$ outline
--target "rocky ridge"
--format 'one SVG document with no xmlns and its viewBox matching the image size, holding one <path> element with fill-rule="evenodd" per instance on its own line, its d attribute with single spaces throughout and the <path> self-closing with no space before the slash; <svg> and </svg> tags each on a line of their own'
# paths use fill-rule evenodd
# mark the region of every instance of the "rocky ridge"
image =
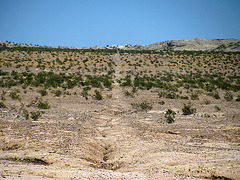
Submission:
<svg viewBox="0 0 240 180">
<path fill-rule="evenodd" d="M 236 52 L 240 51 L 240 40 L 234 39 L 210 39 L 193 38 L 195 39 L 178 40 L 174 40 L 159 42 L 148 45 L 126 45 L 121 49 L 130 50 L 156 50 L 163 51 L 161 50 L 181 51 L 217 51 L 232 52 Z"/>
<path fill-rule="evenodd" d="M 61 47 L 63 46 L 56 47 L 52 47 L 46 46 L 49 48 L 73 49 L 112 49 L 133 50 L 143 50 L 164 51 L 213 51 L 234 52 L 240 52 L 240 40 L 236 39 L 209 39 L 195 38 L 193 39 L 177 40 L 173 40 L 158 42 L 148 45 L 142 45 L 138 44 L 134 45 L 127 44 L 123 45 L 112 45 L 104 47 L 97 46 L 87 47 Z M 0 46 L 13 47 L 41 47 L 38 45 L 26 44 L 22 44 L 5 41 L 0 41 Z"/>
</svg>

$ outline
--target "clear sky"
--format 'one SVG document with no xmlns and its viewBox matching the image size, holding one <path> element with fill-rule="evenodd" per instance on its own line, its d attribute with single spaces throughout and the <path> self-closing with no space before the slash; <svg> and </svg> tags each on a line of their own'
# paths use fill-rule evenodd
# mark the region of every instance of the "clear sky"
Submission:
<svg viewBox="0 0 240 180">
<path fill-rule="evenodd" d="M 240 39 L 240 0 L 0 0 L 0 40 L 18 43 L 37 44 L 42 46 L 46 45 L 51 46 L 63 46 L 82 47 L 98 45 L 103 46 L 116 44 L 120 45 L 127 44 L 149 44 L 162 41 L 171 40 L 177 40 L 195 38 L 218 39 L 231 38 Z"/>
</svg>

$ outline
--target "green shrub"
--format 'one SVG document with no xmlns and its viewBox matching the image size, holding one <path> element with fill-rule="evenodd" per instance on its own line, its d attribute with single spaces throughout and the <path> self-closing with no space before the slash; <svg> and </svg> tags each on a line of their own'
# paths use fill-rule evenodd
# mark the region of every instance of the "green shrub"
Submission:
<svg viewBox="0 0 240 180">
<path fill-rule="evenodd" d="M 23 109 L 23 118 L 24 116 L 27 121 L 29 118 L 29 112 L 25 109 Z"/>
<path fill-rule="evenodd" d="M 207 95 L 213 97 L 215 99 L 220 99 L 219 93 L 216 91 L 215 92 L 207 93 Z"/>
<path fill-rule="evenodd" d="M 37 103 L 39 99 L 38 97 L 35 97 L 35 100 L 31 101 L 27 106 L 28 107 L 32 107 L 30 106 L 35 107 L 37 106 Z"/>
<path fill-rule="evenodd" d="M 211 104 L 211 101 L 207 99 L 204 99 L 204 103 L 207 105 Z"/>
<path fill-rule="evenodd" d="M 159 101 L 158 104 L 163 105 L 166 103 L 163 101 Z"/>
<path fill-rule="evenodd" d="M 46 96 L 48 94 L 47 90 L 43 89 L 38 91 L 42 96 Z"/>
<path fill-rule="evenodd" d="M 238 101 L 239 103 L 240 99 L 240 95 L 238 95 L 236 101 Z"/>
<path fill-rule="evenodd" d="M 102 93 L 97 90 L 93 91 L 96 93 L 93 95 L 94 99 L 98 100 L 102 100 L 103 98 L 101 94 Z"/>
<path fill-rule="evenodd" d="M 152 109 L 152 105 L 149 103 L 145 101 L 144 102 L 136 103 L 131 103 L 132 107 L 138 111 L 144 111 L 151 110 Z"/>
<path fill-rule="evenodd" d="M 33 111 L 35 112 L 30 112 L 31 116 L 31 118 L 35 121 L 36 121 L 42 116 L 42 112 L 40 111 L 35 111 L 37 112 Z"/>
<path fill-rule="evenodd" d="M 40 109 L 50 109 L 51 108 L 47 101 L 45 102 L 44 102 L 41 100 L 39 100 L 38 104 L 37 102 L 37 107 Z"/>
<path fill-rule="evenodd" d="M 89 95 L 88 92 L 89 91 L 83 90 L 81 93 L 82 96 L 87 100 Z"/>
<path fill-rule="evenodd" d="M 233 98 L 233 94 L 232 96 L 231 92 L 227 91 L 229 92 L 226 92 L 225 96 L 224 94 L 224 99 L 227 101 L 231 101 Z"/>
<path fill-rule="evenodd" d="M 132 86 L 132 82 L 131 77 L 132 76 L 128 75 L 124 78 L 125 82 L 123 82 L 119 85 L 122 86 Z"/>
<path fill-rule="evenodd" d="M 158 94 L 159 98 L 163 98 L 166 97 L 166 92 L 162 91 L 160 92 L 158 92 Z"/>
<path fill-rule="evenodd" d="M 216 111 L 220 111 L 222 109 L 220 107 L 216 106 L 214 106 L 214 107 Z"/>
<path fill-rule="evenodd" d="M 0 102 L 0 108 L 7 108 L 7 106 L 2 102 Z"/>
<path fill-rule="evenodd" d="M 180 96 L 180 99 L 183 99 L 188 100 L 189 99 L 188 96 Z"/>
<path fill-rule="evenodd" d="M 12 92 L 8 95 L 14 100 L 19 100 L 20 102 L 21 98 L 20 95 L 17 94 L 17 92 Z"/>
<path fill-rule="evenodd" d="M 61 90 L 57 90 L 54 92 L 55 96 L 60 97 L 62 95 L 62 91 Z"/>
<path fill-rule="evenodd" d="M 199 100 L 198 93 L 193 93 L 190 95 L 191 99 L 192 100 Z"/>
<path fill-rule="evenodd" d="M 164 117 L 166 118 L 166 122 L 169 123 L 173 123 L 174 121 L 175 114 L 176 114 L 173 110 L 169 109 L 165 112 Z"/>
<path fill-rule="evenodd" d="M 196 108 L 191 108 L 192 104 L 190 103 L 187 104 L 189 105 L 184 104 L 184 107 L 182 109 L 183 115 L 188 115 L 192 114 L 196 112 Z"/>
<path fill-rule="evenodd" d="M 178 99 L 179 95 L 178 96 L 175 92 L 171 91 L 168 93 L 167 93 L 165 97 L 169 99 Z"/>
<path fill-rule="evenodd" d="M 2 95 L 1 98 L 2 101 L 5 101 L 6 99 L 4 95 Z"/>
<path fill-rule="evenodd" d="M 130 92 L 126 90 L 125 93 L 124 91 L 125 96 L 134 98 L 134 97 L 133 93 Z"/>
</svg>

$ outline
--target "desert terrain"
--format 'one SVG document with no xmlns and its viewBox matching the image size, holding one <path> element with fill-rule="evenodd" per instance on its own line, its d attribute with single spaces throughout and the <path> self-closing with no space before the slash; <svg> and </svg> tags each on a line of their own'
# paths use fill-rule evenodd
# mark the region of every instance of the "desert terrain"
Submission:
<svg viewBox="0 0 240 180">
<path fill-rule="evenodd" d="M 1 47 L 0 58 L 0 179 L 145 179 L 240 179 L 240 56 L 240 52 L 164 51 L 159 52 L 149 51 L 133 51 L 78 49 L 69 49 L 33 47 Z"/>
</svg>

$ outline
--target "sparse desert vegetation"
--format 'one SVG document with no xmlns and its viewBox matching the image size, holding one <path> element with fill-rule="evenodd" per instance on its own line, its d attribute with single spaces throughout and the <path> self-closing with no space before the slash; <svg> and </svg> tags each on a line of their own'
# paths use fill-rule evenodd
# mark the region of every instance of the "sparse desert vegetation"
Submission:
<svg viewBox="0 0 240 180">
<path fill-rule="evenodd" d="M 0 51 L 0 91 L 1 95 L 0 108 L 0 172 L 3 176 L 14 174 L 32 174 L 55 178 L 88 179 L 97 179 L 101 176 L 110 179 L 114 177 L 129 179 L 153 179 L 157 177 L 175 179 L 199 178 L 206 179 L 238 179 L 240 175 L 239 171 L 240 119 L 240 52 L 167 51 L 100 49 L 70 49 L 39 47 L 9 47 L 1 46 Z"/>
</svg>

